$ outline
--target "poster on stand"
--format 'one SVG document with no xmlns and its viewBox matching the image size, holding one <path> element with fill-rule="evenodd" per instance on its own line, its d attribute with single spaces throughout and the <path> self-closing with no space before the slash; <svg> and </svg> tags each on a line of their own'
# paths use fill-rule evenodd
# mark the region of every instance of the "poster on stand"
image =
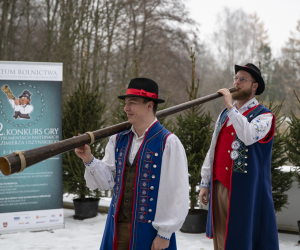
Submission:
<svg viewBox="0 0 300 250">
<path fill-rule="evenodd" d="M 0 63 L 0 157 L 18 151 L 22 151 L 43 146 L 60 141 L 62 138 L 62 83 L 63 67 L 61 63 L 8 62 L 2 61 Z M 62 156 L 58 155 L 25 169 L 24 171 L 11 175 L 5 177 L 0 170 L 0 234 L 26 230 L 30 231 L 49 230 L 64 227 L 63 213 L 62 188 Z"/>
</svg>

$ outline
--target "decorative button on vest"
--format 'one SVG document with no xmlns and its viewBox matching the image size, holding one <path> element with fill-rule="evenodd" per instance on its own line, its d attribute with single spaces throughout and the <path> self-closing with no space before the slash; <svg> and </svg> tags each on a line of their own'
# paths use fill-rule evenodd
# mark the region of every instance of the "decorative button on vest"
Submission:
<svg viewBox="0 0 300 250">
<path fill-rule="evenodd" d="M 150 212 L 152 212 L 152 209 L 147 210 Z"/>
<path fill-rule="evenodd" d="M 239 154 L 236 150 L 233 150 L 230 154 L 230 156 L 232 160 L 236 160 L 238 158 Z"/>
<path fill-rule="evenodd" d="M 153 201 L 153 198 L 150 198 L 150 201 Z"/>
<path fill-rule="evenodd" d="M 151 223 L 151 220 L 148 220 L 148 223 Z"/>
<path fill-rule="evenodd" d="M 151 185 L 150 190 L 154 190 L 154 187 L 152 186 Z"/>
<path fill-rule="evenodd" d="M 155 179 L 155 175 L 152 175 L 152 179 Z"/>
<path fill-rule="evenodd" d="M 155 156 L 158 156 L 158 153 L 155 153 Z"/>
<path fill-rule="evenodd" d="M 241 145 L 240 144 L 236 139 L 231 145 L 232 149 L 237 150 L 239 149 Z"/>
<path fill-rule="evenodd" d="M 153 165 L 153 168 L 156 168 L 157 166 L 158 165 Z"/>
</svg>

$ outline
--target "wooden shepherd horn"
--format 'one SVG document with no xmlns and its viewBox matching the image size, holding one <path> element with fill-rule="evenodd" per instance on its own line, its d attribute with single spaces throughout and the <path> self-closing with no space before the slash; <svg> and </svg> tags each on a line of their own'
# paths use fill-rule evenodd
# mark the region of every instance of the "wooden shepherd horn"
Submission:
<svg viewBox="0 0 300 250">
<path fill-rule="evenodd" d="M 76 148 L 84 145 L 93 143 L 93 142 L 129 129 L 132 125 L 128 122 L 124 122 L 119 124 L 108 127 L 91 132 L 86 132 L 85 134 L 51 144 L 36 148 L 23 151 L 17 151 L 7 155 L 0 157 L 0 169 L 4 175 L 9 175 L 23 171 L 26 168 L 52 157 L 66 152 L 72 150 Z M 159 119 L 190 108 L 204 103 L 213 100 L 222 96 L 222 95 L 218 93 L 214 93 L 206 96 L 171 107 L 160 111 L 156 113 L 156 117 Z M 230 93 L 237 91 L 236 87 L 229 89 Z"/>
</svg>

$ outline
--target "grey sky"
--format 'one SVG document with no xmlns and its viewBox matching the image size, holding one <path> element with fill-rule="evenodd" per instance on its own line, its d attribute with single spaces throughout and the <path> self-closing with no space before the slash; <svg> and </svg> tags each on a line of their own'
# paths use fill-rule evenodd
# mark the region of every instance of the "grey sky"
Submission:
<svg viewBox="0 0 300 250">
<path fill-rule="evenodd" d="M 201 24 L 200 29 L 200 39 L 207 39 L 209 34 L 210 34 L 214 31 L 215 27 L 217 13 L 221 11 L 226 7 L 233 9 L 241 8 L 246 12 L 250 14 L 256 13 L 264 23 L 264 27 L 268 32 L 270 44 L 274 54 L 279 54 L 281 46 L 284 46 L 290 35 L 290 31 L 295 31 L 296 29 L 297 21 L 300 20 L 300 0 L 253 0 L 249 1 L 233 0 L 210 0 L 206 1 L 198 0 L 188 0 L 186 5 L 190 12 L 192 18 Z"/>
</svg>

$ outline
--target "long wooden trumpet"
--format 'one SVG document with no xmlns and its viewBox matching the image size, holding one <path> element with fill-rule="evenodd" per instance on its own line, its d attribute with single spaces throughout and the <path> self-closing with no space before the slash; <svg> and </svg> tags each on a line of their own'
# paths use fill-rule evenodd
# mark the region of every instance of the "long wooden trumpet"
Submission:
<svg viewBox="0 0 300 250">
<path fill-rule="evenodd" d="M 85 134 L 44 146 L 28 150 L 22 152 L 18 151 L 12 153 L 1 157 L 0 160 L 0 169 L 4 175 L 9 175 L 23 171 L 26 168 L 52 157 L 65 152 L 69 151 L 86 144 L 89 144 L 104 138 L 123 131 L 129 129 L 132 125 L 128 122 L 124 122 L 122 123 L 105 128 L 90 132 L 85 133 Z M 162 118 L 187 109 L 204 103 L 217 98 L 221 97 L 222 95 L 218 93 L 213 94 L 190 101 L 159 111 L 156 115 L 158 119 Z M 237 88 L 228 89 L 231 93 L 237 91 Z"/>
</svg>

